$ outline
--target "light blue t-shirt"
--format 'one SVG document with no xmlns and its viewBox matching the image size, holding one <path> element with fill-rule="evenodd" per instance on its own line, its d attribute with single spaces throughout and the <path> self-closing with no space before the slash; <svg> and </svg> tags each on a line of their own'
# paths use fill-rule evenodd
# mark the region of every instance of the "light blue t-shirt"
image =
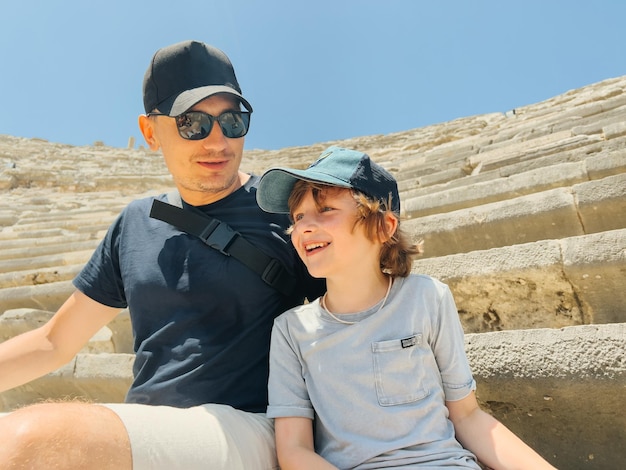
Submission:
<svg viewBox="0 0 626 470">
<path fill-rule="evenodd" d="M 476 389 L 464 349 L 464 336 L 450 288 L 439 281 L 424 275 L 411 275 L 406 278 L 396 278 L 383 308 L 379 310 L 380 303 L 367 311 L 340 316 L 343 320 L 356 322 L 350 325 L 338 322 L 321 307 L 319 300 L 289 310 L 275 320 L 271 342 L 268 417 L 304 417 L 314 419 L 315 451 L 340 469 L 415 468 L 437 468 L 448 467 L 479 469 L 474 456 L 457 442 L 445 402 L 460 400 Z"/>
</svg>

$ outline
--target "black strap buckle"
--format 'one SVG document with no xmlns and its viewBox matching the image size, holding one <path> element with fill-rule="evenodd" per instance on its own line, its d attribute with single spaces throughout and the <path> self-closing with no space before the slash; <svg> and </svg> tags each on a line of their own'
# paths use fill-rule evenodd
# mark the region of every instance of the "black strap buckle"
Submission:
<svg viewBox="0 0 626 470">
<path fill-rule="evenodd" d="M 259 249 L 227 224 L 204 214 L 182 208 L 182 201 L 177 193 L 167 197 L 173 204 L 166 203 L 157 199 L 153 200 L 150 217 L 166 222 L 184 231 L 201 239 L 203 243 L 227 256 L 231 256 L 244 264 L 261 277 L 263 281 L 288 297 L 296 287 L 296 280 L 282 264 L 279 260 L 271 258 Z"/>
<path fill-rule="evenodd" d="M 199 235 L 199 238 L 207 245 L 219 251 L 225 255 L 230 256 L 227 250 L 232 243 L 240 234 L 229 226 L 214 218 L 203 230 Z"/>
<path fill-rule="evenodd" d="M 274 258 L 272 258 L 265 268 L 261 276 L 262 279 L 267 283 L 272 286 L 276 286 L 276 281 L 280 278 L 283 270 L 282 266 L 278 260 Z"/>
</svg>

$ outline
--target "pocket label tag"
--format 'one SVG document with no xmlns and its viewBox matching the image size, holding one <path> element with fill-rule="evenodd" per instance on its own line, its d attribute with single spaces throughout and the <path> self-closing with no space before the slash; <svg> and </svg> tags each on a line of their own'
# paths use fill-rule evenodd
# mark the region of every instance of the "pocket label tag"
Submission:
<svg viewBox="0 0 626 470">
<path fill-rule="evenodd" d="M 415 335 L 410 337 L 399 340 L 401 341 L 401 345 L 403 349 L 415 346 L 417 343 L 417 338 Z"/>
</svg>

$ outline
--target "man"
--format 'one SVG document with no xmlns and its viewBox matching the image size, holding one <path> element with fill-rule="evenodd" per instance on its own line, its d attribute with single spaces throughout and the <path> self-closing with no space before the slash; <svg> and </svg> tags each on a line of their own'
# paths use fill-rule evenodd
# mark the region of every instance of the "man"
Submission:
<svg viewBox="0 0 626 470">
<path fill-rule="evenodd" d="M 274 317 L 306 298 L 321 295 L 324 286 L 309 278 L 284 233 L 289 223 L 287 217 L 268 214 L 258 208 L 255 197 L 258 178 L 239 171 L 252 106 L 242 95 L 231 63 L 223 52 L 199 42 L 186 41 L 157 50 L 145 74 L 143 87 L 145 114 L 139 117 L 139 127 L 150 149 L 161 150 L 186 212 L 222 220 L 284 270 L 282 279 L 297 280 L 295 290 L 287 293 L 283 282 L 273 284 L 240 261 L 215 249 L 193 234 L 149 216 L 154 197 L 135 201 L 122 212 L 74 283 L 77 289 L 45 326 L 0 344 L 0 392 L 44 375 L 69 361 L 100 328 L 113 319 L 122 308 L 129 307 L 135 341 L 134 380 L 124 404 L 51 403 L 29 406 L 0 418 L 0 468 L 195 469 L 268 469 L 276 467 L 272 422 L 266 418 L 269 335 Z M 175 201 L 176 195 L 162 195 L 156 199 Z"/>
</svg>

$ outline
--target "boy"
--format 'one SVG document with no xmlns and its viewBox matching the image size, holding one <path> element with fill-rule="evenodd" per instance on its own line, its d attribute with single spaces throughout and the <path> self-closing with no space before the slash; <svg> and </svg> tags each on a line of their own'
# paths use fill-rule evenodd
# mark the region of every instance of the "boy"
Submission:
<svg viewBox="0 0 626 470">
<path fill-rule="evenodd" d="M 400 202 L 395 178 L 363 153 L 331 146 L 306 170 L 275 168 L 263 174 L 256 197 L 262 210 L 292 215 L 291 241 L 313 277 L 326 278 L 327 292 L 318 300 L 287 311 L 275 321 L 271 343 L 268 416 L 275 418 L 276 444 L 281 469 L 332 468 L 368 469 L 391 468 L 480 468 L 476 459 L 493 468 L 547 469 L 552 467 L 504 426 L 479 408 L 474 394 L 475 384 L 464 350 L 463 333 L 451 293 L 446 285 L 427 276 L 410 274 L 412 257 L 420 251 L 399 228 Z"/>
</svg>

